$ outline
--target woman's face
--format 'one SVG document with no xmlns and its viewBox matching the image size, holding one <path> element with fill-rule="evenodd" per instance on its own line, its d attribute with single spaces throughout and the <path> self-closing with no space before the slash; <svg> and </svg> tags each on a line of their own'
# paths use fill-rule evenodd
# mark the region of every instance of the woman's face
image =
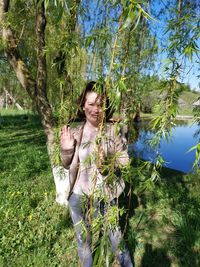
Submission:
<svg viewBox="0 0 200 267">
<path fill-rule="evenodd" d="M 97 127 L 101 119 L 102 111 L 103 111 L 102 106 L 102 105 L 101 101 L 96 92 L 89 92 L 86 94 L 86 98 L 85 103 L 83 109 L 85 113 L 86 119 L 89 122 L 94 126 Z"/>
</svg>

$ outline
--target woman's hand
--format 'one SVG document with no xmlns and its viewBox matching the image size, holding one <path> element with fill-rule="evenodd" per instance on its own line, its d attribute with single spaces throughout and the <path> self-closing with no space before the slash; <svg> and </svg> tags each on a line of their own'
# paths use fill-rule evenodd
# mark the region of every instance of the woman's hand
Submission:
<svg viewBox="0 0 200 267">
<path fill-rule="evenodd" d="M 62 150 L 68 150 L 73 148 L 74 147 L 75 139 L 73 134 L 70 128 L 65 125 L 66 126 L 63 126 L 61 131 L 60 146 Z"/>
</svg>

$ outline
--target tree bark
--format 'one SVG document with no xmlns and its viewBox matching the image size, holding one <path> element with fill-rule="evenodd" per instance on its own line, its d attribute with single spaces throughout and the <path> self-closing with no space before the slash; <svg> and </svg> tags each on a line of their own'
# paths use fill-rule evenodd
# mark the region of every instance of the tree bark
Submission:
<svg viewBox="0 0 200 267">
<path fill-rule="evenodd" d="M 37 69 L 36 88 L 37 92 L 36 105 L 41 118 L 42 123 L 47 137 L 47 146 L 50 160 L 53 165 L 53 159 L 55 150 L 54 145 L 53 122 L 52 110 L 47 97 L 47 70 L 46 55 L 44 51 L 45 45 L 45 35 L 46 21 L 45 12 L 44 1 L 37 0 L 36 19 L 36 25 L 35 32 L 36 30 L 37 48 Z"/>
</svg>

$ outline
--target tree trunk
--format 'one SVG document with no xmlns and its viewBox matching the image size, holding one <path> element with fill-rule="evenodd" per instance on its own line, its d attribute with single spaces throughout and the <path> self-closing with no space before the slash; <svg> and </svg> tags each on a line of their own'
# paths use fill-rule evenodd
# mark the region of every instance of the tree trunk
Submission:
<svg viewBox="0 0 200 267">
<path fill-rule="evenodd" d="M 16 74 L 16 75 L 22 86 L 28 93 L 32 100 L 35 104 L 38 112 L 41 118 L 42 124 L 47 137 L 47 146 L 49 158 L 52 165 L 54 161 L 54 155 L 55 147 L 54 143 L 53 124 L 53 119 L 51 107 L 49 103 L 47 98 L 46 85 L 47 78 L 46 61 L 46 57 L 44 52 L 45 42 L 45 31 L 46 21 L 44 9 L 44 1 L 38 1 L 36 13 L 36 26 L 37 48 L 37 59 L 38 63 L 37 70 L 37 78 L 35 79 L 31 77 L 31 73 L 21 57 L 18 49 L 16 40 L 13 32 L 6 22 L 6 14 L 9 8 L 9 0 L 0 0 L 0 24 L 3 25 L 2 30 L 2 38 L 5 44 L 5 53 L 8 59 L 8 60 Z"/>
<path fill-rule="evenodd" d="M 134 122 L 140 122 L 141 121 L 140 110 L 140 103 L 138 103 L 136 107 L 136 111 L 134 119 Z"/>
<path fill-rule="evenodd" d="M 45 35 L 46 21 L 45 12 L 44 1 L 37 0 L 36 19 L 36 28 L 37 50 L 37 64 L 38 62 L 37 68 L 36 89 L 37 93 L 36 104 L 39 115 L 40 113 L 42 123 L 47 137 L 47 147 L 50 160 L 52 165 L 54 160 L 53 161 L 55 151 L 54 144 L 53 121 L 52 110 L 47 97 L 47 72 L 46 55 L 44 51 L 45 45 Z"/>
</svg>

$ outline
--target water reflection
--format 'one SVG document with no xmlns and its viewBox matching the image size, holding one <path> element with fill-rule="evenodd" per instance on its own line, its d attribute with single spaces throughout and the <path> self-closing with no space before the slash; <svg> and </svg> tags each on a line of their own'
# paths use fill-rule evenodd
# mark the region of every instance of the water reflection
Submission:
<svg viewBox="0 0 200 267">
<path fill-rule="evenodd" d="M 156 155 L 157 149 L 159 150 L 160 155 L 164 158 L 166 167 L 170 168 L 184 172 L 192 172 L 192 166 L 194 162 L 195 158 L 195 151 L 188 152 L 190 148 L 196 145 L 199 141 L 199 135 L 200 133 L 199 126 L 188 121 L 177 121 L 176 125 L 172 129 L 172 138 L 168 142 L 162 138 L 159 148 L 153 149 L 149 144 L 149 141 L 151 141 L 155 133 L 150 129 L 149 121 L 145 121 L 138 123 L 133 124 L 133 130 L 135 139 L 130 142 L 129 149 L 129 153 L 134 155 L 135 157 L 154 162 Z"/>
</svg>

